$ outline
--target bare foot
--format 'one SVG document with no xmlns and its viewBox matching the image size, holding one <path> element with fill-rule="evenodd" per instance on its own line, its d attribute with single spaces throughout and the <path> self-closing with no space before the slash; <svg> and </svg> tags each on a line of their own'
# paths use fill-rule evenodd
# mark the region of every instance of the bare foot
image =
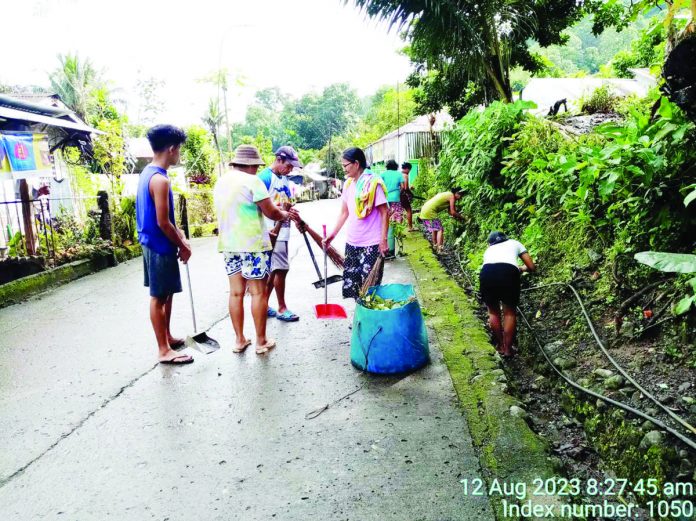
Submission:
<svg viewBox="0 0 696 521">
<path fill-rule="evenodd" d="M 251 344 L 251 340 L 244 339 L 235 343 L 235 348 L 233 348 L 233 352 L 236 353 L 241 353 L 245 351 Z"/>
<path fill-rule="evenodd" d="M 276 347 L 276 343 L 275 340 L 269 339 L 265 344 L 261 345 L 257 344 L 256 349 L 256 353 L 259 354 L 264 354 L 266 353 L 275 347 Z"/>
</svg>

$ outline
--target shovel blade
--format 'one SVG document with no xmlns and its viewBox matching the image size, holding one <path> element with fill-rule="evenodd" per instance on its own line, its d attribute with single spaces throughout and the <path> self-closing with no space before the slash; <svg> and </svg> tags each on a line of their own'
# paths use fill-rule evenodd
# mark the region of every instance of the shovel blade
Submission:
<svg viewBox="0 0 696 521">
<path fill-rule="evenodd" d="M 341 305 L 337 304 L 316 304 L 315 307 L 315 314 L 318 319 L 347 319 L 347 314 L 345 310 Z"/>
<path fill-rule="evenodd" d="M 343 280 L 343 279 L 342 275 L 332 275 L 326 279 L 326 284 L 332 284 Z M 325 279 L 321 279 L 313 283 L 314 287 L 317 288 L 321 288 L 325 286 Z"/>
<path fill-rule="evenodd" d="M 204 332 L 195 335 L 187 337 L 185 342 L 186 346 L 196 350 L 204 354 L 209 354 L 220 349 L 219 343 L 215 340 L 211 338 Z"/>
</svg>

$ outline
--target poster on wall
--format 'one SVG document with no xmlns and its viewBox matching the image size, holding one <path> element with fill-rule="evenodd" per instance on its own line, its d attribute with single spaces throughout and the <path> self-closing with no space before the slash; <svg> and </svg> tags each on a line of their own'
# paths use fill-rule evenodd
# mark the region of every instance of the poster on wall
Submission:
<svg viewBox="0 0 696 521">
<path fill-rule="evenodd" d="M 0 179 L 9 179 L 14 180 L 53 176 L 52 157 L 49 152 L 48 138 L 46 134 L 27 132 L 0 132 Z"/>
</svg>

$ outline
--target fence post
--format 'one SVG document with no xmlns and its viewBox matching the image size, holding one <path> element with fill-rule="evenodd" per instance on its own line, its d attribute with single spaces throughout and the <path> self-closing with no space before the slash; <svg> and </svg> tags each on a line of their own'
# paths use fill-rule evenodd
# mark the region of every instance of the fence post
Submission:
<svg viewBox="0 0 696 521">
<path fill-rule="evenodd" d="M 107 191 L 99 191 L 97 194 L 97 204 L 101 212 L 100 215 L 99 229 L 100 237 L 104 240 L 112 240 L 111 225 L 111 213 L 109 203 L 109 197 Z"/>
<path fill-rule="evenodd" d="M 36 247 L 33 226 L 33 206 L 29 196 L 28 185 L 26 179 L 21 179 L 19 184 L 22 210 L 22 214 L 24 226 L 24 231 L 25 243 L 27 251 L 27 255 L 32 256 L 36 255 Z"/>
</svg>

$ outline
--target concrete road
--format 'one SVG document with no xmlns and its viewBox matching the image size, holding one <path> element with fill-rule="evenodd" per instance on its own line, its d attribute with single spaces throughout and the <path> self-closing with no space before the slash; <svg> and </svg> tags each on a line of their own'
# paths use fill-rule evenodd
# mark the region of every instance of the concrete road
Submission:
<svg viewBox="0 0 696 521">
<path fill-rule="evenodd" d="M 257 356 L 252 348 L 242 355 L 232 354 L 233 334 L 226 312 L 227 282 L 214 239 L 195 239 L 191 270 L 198 321 L 224 348 L 208 356 L 194 353 L 195 363 L 184 367 L 157 366 L 154 339 L 147 316 L 148 298 L 142 282 L 141 258 L 87 277 L 21 304 L 0 310 L 0 520 L 296 520 L 477 520 L 494 519 L 486 497 L 464 497 L 459 480 L 480 475 L 477 459 L 447 371 L 431 334 L 432 365 L 410 376 L 384 378 L 360 373 L 349 364 L 349 321 L 317 321 L 313 316 L 313 305 L 323 300 L 323 292 L 310 285 L 317 277 L 301 236 L 293 229 L 288 297 L 290 308 L 301 316 L 300 322 L 288 324 L 270 318 L 268 330 L 279 346 L 267 356 Z M 333 224 L 339 208 L 337 200 L 300 205 L 302 216 L 313 225 Z M 183 294 L 174 298 L 174 333 L 183 335 L 192 330 L 187 300 Z M 386 281 L 412 282 L 407 264 L 401 260 L 387 264 Z M 340 283 L 330 286 L 329 300 L 340 303 Z M 307 414 L 331 406 L 311 420 Z M 245 327 L 248 334 L 254 332 L 249 318 Z"/>
</svg>

